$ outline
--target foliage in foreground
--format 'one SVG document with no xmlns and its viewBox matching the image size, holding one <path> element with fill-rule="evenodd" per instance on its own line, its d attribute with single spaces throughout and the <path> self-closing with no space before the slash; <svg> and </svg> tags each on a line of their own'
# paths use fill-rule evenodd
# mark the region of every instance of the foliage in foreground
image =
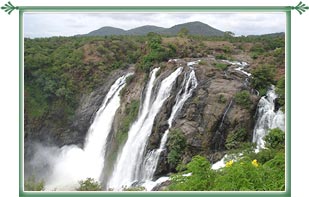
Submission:
<svg viewBox="0 0 309 197">
<path fill-rule="evenodd" d="M 102 189 L 102 188 L 99 182 L 96 181 L 92 178 L 86 178 L 88 179 L 79 181 L 79 185 L 81 185 L 75 190 L 80 191 L 101 191 Z"/>
<path fill-rule="evenodd" d="M 281 191 L 285 190 L 285 164 L 284 141 L 284 133 L 279 129 L 274 129 L 269 132 L 269 134 L 265 137 L 267 150 L 266 148 L 257 153 L 253 151 L 249 152 L 242 152 L 244 156 L 240 157 L 235 160 L 230 160 L 226 162 L 226 166 L 218 170 L 211 169 L 211 165 L 207 159 L 201 156 L 196 156 L 192 158 L 191 162 L 186 165 L 187 170 L 171 176 L 172 183 L 168 189 L 172 191 Z M 192 173 L 192 176 L 183 176 L 184 173 Z"/>
<path fill-rule="evenodd" d="M 43 180 L 39 181 L 36 181 L 35 177 L 33 176 L 32 176 L 26 180 L 25 181 L 24 186 L 24 190 L 27 191 L 43 191 L 44 189 L 44 182 Z"/>
<path fill-rule="evenodd" d="M 138 187 L 134 187 L 124 188 L 123 191 L 145 191 L 146 190 L 145 187 L 141 186 L 136 186 Z"/>
</svg>

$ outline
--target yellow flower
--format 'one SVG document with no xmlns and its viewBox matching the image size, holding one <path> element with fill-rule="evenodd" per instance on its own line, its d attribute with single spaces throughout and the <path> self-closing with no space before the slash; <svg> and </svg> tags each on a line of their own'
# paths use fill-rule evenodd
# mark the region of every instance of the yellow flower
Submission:
<svg viewBox="0 0 309 197">
<path fill-rule="evenodd" d="M 256 159 L 255 159 L 251 162 L 253 166 L 258 167 L 259 165 Z"/>
<path fill-rule="evenodd" d="M 233 162 L 233 160 L 228 161 L 225 165 L 227 167 L 228 167 L 232 166 Z"/>
</svg>

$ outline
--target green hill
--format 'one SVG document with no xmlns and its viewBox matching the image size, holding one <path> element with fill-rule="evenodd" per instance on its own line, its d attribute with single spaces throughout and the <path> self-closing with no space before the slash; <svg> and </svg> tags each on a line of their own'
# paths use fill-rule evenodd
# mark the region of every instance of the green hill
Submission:
<svg viewBox="0 0 309 197">
<path fill-rule="evenodd" d="M 179 31 L 183 28 L 185 28 L 189 31 L 189 35 L 194 35 L 215 36 L 224 36 L 224 32 L 214 28 L 208 25 L 201 22 L 195 21 L 197 22 L 192 22 L 180 24 L 173 26 L 169 28 L 158 27 L 158 26 L 147 25 L 135 28 L 128 30 L 127 31 L 119 28 L 111 27 L 108 26 L 100 28 L 100 29 L 92 31 L 87 34 L 83 35 L 79 35 L 82 36 L 98 36 L 119 35 L 145 35 L 151 32 L 158 33 L 164 35 L 177 35 Z"/>
</svg>

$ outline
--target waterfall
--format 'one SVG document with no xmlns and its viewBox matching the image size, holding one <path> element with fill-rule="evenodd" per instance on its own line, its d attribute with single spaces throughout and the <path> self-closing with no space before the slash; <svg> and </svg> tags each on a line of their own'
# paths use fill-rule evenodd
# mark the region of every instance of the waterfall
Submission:
<svg viewBox="0 0 309 197">
<path fill-rule="evenodd" d="M 268 134 L 269 129 L 279 128 L 280 129 L 284 131 L 285 131 L 285 116 L 283 112 L 279 109 L 276 113 L 275 110 L 275 104 L 274 102 L 277 97 L 274 86 L 271 86 L 266 95 L 261 98 L 258 104 L 257 115 L 257 120 L 254 128 L 253 137 L 253 142 L 257 144 L 257 148 L 260 149 L 260 148 L 264 148 L 264 144 L 265 142 L 263 138 Z"/>
<path fill-rule="evenodd" d="M 233 103 L 233 99 L 231 99 L 225 110 L 221 119 L 220 118 L 220 123 L 217 128 L 215 133 L 212 139 L 212 149 L 216 151 L 217 151 L 222 148 L 219 147 L 222 147 L 224 143 L 224 134 L 226 131 L 223 127 L 225 119 Z"/>
<path fill-rule="evenodd" d="M 57 154 L 52 154 L 53 158 L 48 158 L 49 154 L 44 156 L 53 162 L 51 172 L 45 181 L 46 183 L 46 190 L 74 190 L 77 186 L 78 181 L 88 178 L 93 178 L 98 181 L 104 164 L 105 148 L 108 135 L 109 135 L 115 114 L 120 105 L 120 98 L 119 93 L 125 85 L 125 81 L 128 76 L 133 75 L 131 73 L 117 79 L 108 92 L 100 108 L 96 114 L 93 122 L 88 131 L 83 150 L 75 145 L 64 146 L 59 150 Z"/>
<path fill-rule="evenodd" d="M 192 92 L 197 86 L 198 85 L 194 69 L 189 69 L 191 70 L 189 74 L 187 73 L 185 74 L 185 78 L 182 84 L 181 88 L 177 94 L 176 99 L 176 101 L 172 109 L 172 111 L 168 121 L 169 128 L 165 131 L 161 139 L 160 145 L 158 149 L 153 150 L 146 155 L 142 168 L 142 180 L 144 181 L 148 180 L 152 180 L 154 174 L 156 169 L 160 154 L 165 148 L 166 143 L 169 131 L 169 130 L 172 126 L 173 120 L 175 119 L 177 112 L 179 112 L 188 98 L 192 96 Z"/>
<path fill-rule="evenodd" d="M 230 109 L 231 106 L 233 102 L 233 99 L 231 99 L 229 103 L 227 108 L 226 109 L 223 116 L 218 130 L 220 130 L 222 128 L 225 118 L 227 114 Z"/>
<path fill-rule="evenodd" d="M 133 124 L 130 129 L 128 134 L 128 138 L 118 157 L 111 177 L 107 184 L 107 188 L 111 188 L 115 190 L 120 190 L 124 187 L 128 187 L 132 185 L 132 183 L 138 179 L 140 168 L 142 164 L 144 155 L 145 148 L 152 129 L 155 117 L 159 111 L 164 102 L 170 95 L 173 86 L 178 76 L 179 76 L 183 69 L 181 66 L 161 82 L 159 89 L 155 98 L 151 104 L 149 100 L 155 96 L 152 93 L 154 84 L 150 80 L 147 86 L 146 95 L 143 104 L 141 112 L 137 120 Z M 151 72 L 151 79 L 155 79 L 154 78 L 158 69 Z"/>
</svg>

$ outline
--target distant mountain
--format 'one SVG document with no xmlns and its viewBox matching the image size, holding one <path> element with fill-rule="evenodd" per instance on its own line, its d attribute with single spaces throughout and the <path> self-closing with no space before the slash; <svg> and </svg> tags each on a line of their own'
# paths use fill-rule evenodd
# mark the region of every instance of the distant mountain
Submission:
<svg viewBox="0 0 309 197">
<path fill-rule="evenodd" d="M 277 33 L 263 34 L 263 36 L 277 37 L 280 37 L 285 36 L 285 32 L 277 32 Z"/>
<path fill-rule="evenodd" d="M 156 26 L 146 25 L 147 26 L 143 26 L 128 30 L 127 33 L 131 35 L 145 35 L 149 33 L 150 32 L 160 33 L 164 31 L 165 30 L 167 29 L 165 28 Z"/>
<path fill-rule="evenodd" d="M 260 36 L 275 37 L 284 37 L 285 36 L 285 32 L 278 32 L 276 33 L 263 34 L 259 35 L 249 35 L 246 37 L 256 37 Z"/>
<path fill-rule="evenodd" d="M 97 30 L 95 30 L 87 34 L 83 35 L 78 35 L 81 36 L 96 36 L 117 35 L 145 35 L 151 32 L 157 33 L 165 35 L 177 35 L 178 32 L 183 28 L 185 28 L 189 30 L 189 34 L 192 35 L 218 36 L 223 36 L 224 32 L 214 28 L 208 25 L 201 22 L 195 21 L 197 22 L 192 22 L 181 24 L 176 25 L 170 28 L 166 28 L 155 26 L 148 25 L 135 28 L 128 30 L 127 31 L 119 28 L 112 27 L 106 26 L 108 27 L 103 27 Z"/>
<path fill-rule="evenodd" d="M 99 36 L 116 35 L 125 35 L 128 33 L 125 30 L 118 28 L 108 26 L 104 27 L 103 27 L 97 30 L 95 30 L 85 35 L 88 36 Z"/>
<path fill-rule="evenodd" d="M 224 36 L 224 32 L 214 28 L 206 24 L 196 21 L 198 22 L 192 22 L 176 25 L 170 28 L 165 31 L 166 34 L 175 35 L 183 28 L 185 28 L 189 30 L 189 34 L 192 35 L 198 35 L 217 36 Z"/>
</svg>

